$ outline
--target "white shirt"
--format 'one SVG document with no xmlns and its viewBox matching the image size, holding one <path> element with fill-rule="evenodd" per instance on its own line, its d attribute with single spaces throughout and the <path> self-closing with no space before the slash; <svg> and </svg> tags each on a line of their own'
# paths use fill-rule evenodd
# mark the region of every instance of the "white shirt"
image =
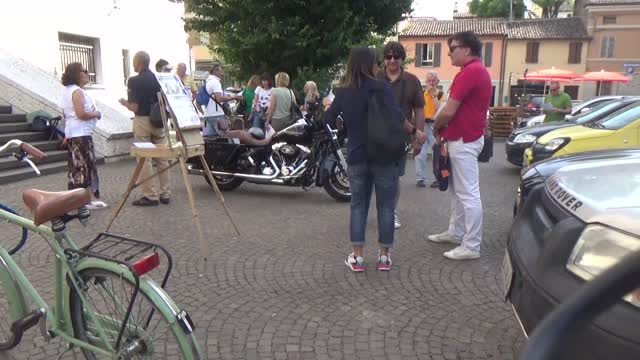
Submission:
<svg viewBox="0 0 640 360">
<path fill-rule="evenodd" d="M 62 97 L 61 106 L 63 109 L 65 117 L 65 137 L 70 138 L 84 136 L 91 136 L 96 125 L 97 117 L 89 120 L 82 120 L 77 117 L 72 99 L 73 93 L 78 90 L 82 92 L 84 96 L 84 112 L 96 111 L 96 105 L 94 100 L 82 89 L 76 85 L 70 85 L 66 87 Z"/>
<path fill-rule="evenodd" d="M 270 102 L 271 92 L 273 88 L 266 90 L 259 86 L 257 86 L 255 92 L 255 96 L 256 96 L 258 100 L 257 105 L 255 109 L 256 111 L 260 111 L 263 109 L 268 109 Z"/>
<path fill-rule="evenodd" d="M 205 108 L 204 113 L 205 117 L 225 115 L 221 106 L 217 105 L 215 100 L 214 102 L 215 93 L 219 93 L 223 94 L 221 82 L 219 78 L 213 75 L 209 75 L 206 81 L 206 89 L 207 93 L 211 95 L 211 97 L 208 103 Z"/>
</svg>

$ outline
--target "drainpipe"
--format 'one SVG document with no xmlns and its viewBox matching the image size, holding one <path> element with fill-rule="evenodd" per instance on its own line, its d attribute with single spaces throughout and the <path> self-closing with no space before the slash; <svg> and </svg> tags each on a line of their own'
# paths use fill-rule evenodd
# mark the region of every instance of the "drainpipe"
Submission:
<svg viewBox="0 0 640 360">
<path fill-rule="evenodd" d="M 501 59 L 502 57 L 500 73 L 499 94 L 499 103 L 498 101 L 499 106 L 503 106 L 503 100 L 504 94 L 503 96 L 504 88 L 504 80 L 506 69 L 506 55 L 507 37 L 503 38 L 502 46 L 502 50 Z M 510 86 L 510 83 L 507 85 Z"/>
</svg>

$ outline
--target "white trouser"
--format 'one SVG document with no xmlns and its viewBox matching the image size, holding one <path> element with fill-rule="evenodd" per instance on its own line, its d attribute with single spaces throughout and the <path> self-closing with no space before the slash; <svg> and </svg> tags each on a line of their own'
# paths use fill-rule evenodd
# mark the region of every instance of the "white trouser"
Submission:
<svg viewBox="0 0 640 360">
<path fill-rule="evenodd" d="M 479 251 L 482 239 L 482 206 L 479 188 L 479 171 L 477 159 L 484 145 L 484 137 L 480 137 L 477 141 L 465 143 L 461 140 L 447 142 L 447 148 L 451 163 L 451 175 L 449 186 L 452 195 L 450 221 L 448 233 L 462 239 L 462 245 L 469 250 Z"/>
</svg>

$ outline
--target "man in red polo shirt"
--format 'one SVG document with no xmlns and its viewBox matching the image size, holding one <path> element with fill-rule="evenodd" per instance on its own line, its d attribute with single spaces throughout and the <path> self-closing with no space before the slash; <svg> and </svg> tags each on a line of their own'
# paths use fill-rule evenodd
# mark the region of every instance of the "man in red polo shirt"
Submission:
<svg viewBox="0 0 640 360">
<path fill-rule="evenodd" d="M 429 240 L 436 242 L 449 242 L 460 245 L 444 254 L 446 258 L 456 260 L 475 259 L 479 258 L 482 238 L 482 206 L 479 188 L 479 172 L 477 159 L 483 147 L 486 118 L 493 90 L 490 75 L 481 60 L 482 45 L 478 36 L 472 32 L 460 32 L 449 38 L 449 55 L 454 66 L 462 67 L 460 72 L 455 76 L 445 106 L 435 118 L 434 134 L 438 142 L 446 142 L 452 170 L 450 187 L 452 196 L 449 229 L 442 233 L 428 236 Z"/>
</svg>

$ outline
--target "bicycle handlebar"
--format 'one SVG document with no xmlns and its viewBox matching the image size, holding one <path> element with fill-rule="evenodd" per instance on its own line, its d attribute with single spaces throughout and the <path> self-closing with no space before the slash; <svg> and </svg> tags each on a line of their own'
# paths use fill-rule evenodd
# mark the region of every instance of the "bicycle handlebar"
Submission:
<svg viewBox="0 0 640 360">
<path fill-rule="evenodd" d="M 29 144 L 24 142 L 20 143 L 20 147 L 23 151 L 32 156 L 37 160 L 42 160 L 46 158 L 46 156 L 43 152 Z"/>
</svg>

